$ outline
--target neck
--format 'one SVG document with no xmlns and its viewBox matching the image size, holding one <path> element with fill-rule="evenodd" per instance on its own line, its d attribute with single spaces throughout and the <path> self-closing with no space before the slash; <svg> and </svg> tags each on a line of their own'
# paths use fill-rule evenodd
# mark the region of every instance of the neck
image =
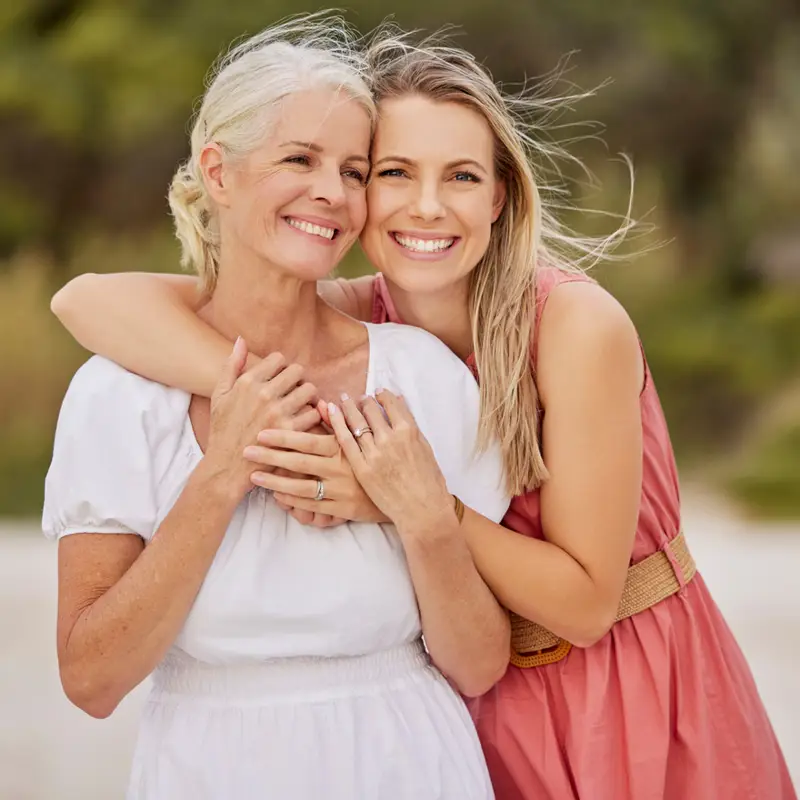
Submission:
<svg viewBox="0 0 800 800">
<path fill-rule="evenodd" d="M 398 313 L 403 322 L 425 329 L 439 339 L 461 359 L 465 361 L 472 353 L 474 349 L 469 309 L 469 287 L 467 278 L 457 284 L 435 292 L 420 294 L 411 294 L 386 279 L 387 286 Z"/>
<path fill-rule="evenodd" d="M 324 318 L 323 309 L 327 308 L 318 298 L 315 282 L 306 281 L 281 273 L 261 260 L 244 258 L 222 260 L 216 286 L 211 300 L 200 312 L 203 319 L 228 339 L 244 338 L 249 351 L 261 357 L 278 350 L 288 360 L 308 365 L 313 359 Z"/>
</svg>

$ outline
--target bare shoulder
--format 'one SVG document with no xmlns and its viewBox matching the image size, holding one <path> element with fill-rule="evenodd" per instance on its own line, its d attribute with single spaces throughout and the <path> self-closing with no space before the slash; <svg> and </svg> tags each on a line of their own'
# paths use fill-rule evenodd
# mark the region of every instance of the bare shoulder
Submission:
<svg viewBox="0 0 800 800">
<path fill-rule="evenodd" d="M 644 379 L 644 369 L 638 335 L 630 317 L 620 302 L 595 282 L 585 281 L 564 282 L 551 290 L 541 317 L 537 347 L 537 374 L 543 398 L 554 374 L 563 375 L 568 369 L 573 369 L 608 375 L 620 372 L 633 376 L 640 386 Z"/>
</svg>

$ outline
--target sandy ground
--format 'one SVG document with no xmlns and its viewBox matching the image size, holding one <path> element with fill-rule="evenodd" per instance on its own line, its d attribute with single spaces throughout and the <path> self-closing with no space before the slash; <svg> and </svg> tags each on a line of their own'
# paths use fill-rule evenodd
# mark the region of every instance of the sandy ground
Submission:
<svg viewBox="0 0 800 800">
<path fill-rule="evenodd" d="M 105 800 L 122 797 L 133 747 L 138 711 L 147 688 L 143 686 L 127 698 L 110 720 L 95 721 L 73 708 L 60 692 L 55 656 L 56 548 L 37 533 L 35 523 L 0 523 L 0 786 L 0 800 Z M 689 542 L 709 586 L 737 636 L 749 660 L 796 783 L 800 786 L 800 533 L 800 524 L 777 526 L 739 522 L 705 499 L 686 502 L 684 518 Z"/>
</svg>

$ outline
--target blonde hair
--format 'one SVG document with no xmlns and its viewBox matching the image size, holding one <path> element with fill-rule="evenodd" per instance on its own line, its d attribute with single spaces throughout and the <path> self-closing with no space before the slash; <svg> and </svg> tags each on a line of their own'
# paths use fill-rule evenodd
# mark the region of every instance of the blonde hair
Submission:
<svg viewBox="0 0 800 800">
<path fill-rule="evenodd" d="M 343 91 L 363 105 L 374 121 L 375 110 L 370 91 L 364 80 L 365 65 L 357 36 L 341 18 L 326 12 L 293 17 L 241 42 L 220 58 L 211 71 L 202 103 L 194 118 L 191 134 L 191 155 L 178 169 L 171 183 L 168 198 L 182 252 L 181 264 L 198 272 L 204 293 L 212 293 L 217 281 L 220 253 L 220 234 L 214 205 L 206 190 L 198 158 L 205 146 L 214 141 L 221 147 L 225 156 L 240 158 L 251 152 L 263 139 L 281 100 L 296 92 L 324 87 Z"/>
<path fill-rule="evenodd" d="M 607 256 L 633 226 L 629 208 L 615 231 L 606 237 L 579 237 L 567 229 L 555 214 L 565 203 L 560 180 L 551 187 L 538 180 L 540 174 L 557 166 L 564 159 L 582 167 L 579 160 L 544 134 L 547 121 L 588 93 L 553 99 L 543 88 L 524 85 L 517 94 L 504 93 L 469 52 L 445 44 L 440 33 L 415 45 L 392 25 L 385 25 L 372 36 L 367 54 L 372 88 L 376 102 L 408 95 L 424 96 L 438 102 L 456 103 L 479 112 L 488 123 L 495 137 L 495 168 L 497 177 L 506 183 L 506 204 L 493 227 L 487 251 L 470 276 L 469 301 L 475 357 L 480 379 L 481 415 L 479 429 L 479 447 L 484 448 L 494 436 L 502 448 L 508 489 L 514 496 L 541 486 L 548 476 L 540 443 L 540 403 L 532 365 L 536 274 L 540 264 L 570 272 L 583 271 Z M 548 83 L 555 84 L 555 74 Z"/>
</svg>

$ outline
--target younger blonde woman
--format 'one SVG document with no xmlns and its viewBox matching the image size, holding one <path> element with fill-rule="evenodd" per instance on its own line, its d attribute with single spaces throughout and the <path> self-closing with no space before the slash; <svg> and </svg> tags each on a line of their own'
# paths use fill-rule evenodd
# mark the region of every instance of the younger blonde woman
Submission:
<svg viewBox="0 0 800 800">
<path fill-rule="evenodd" d="M 360 241 L 378 276 L 323 286 L 324 296 L 357 317 L 379 323 L 402 322 L 425 328 L 446 343 L 480 378 L 482 442 L 494 434 L 501 442 L 509 487 L 516 496 L 501 526 L 467 507 L 461 529 L 483 578 L 513 615 L 515 652 L 506 675 L 492 691 L 468 702 L 482 741 L 497 796 L 502 800 L 689 800 L 791 800 L 795 795 L 785 764 L 746 662 L 695 567 L 682 533 L 678 481 L 667 426 L 633 325 L 619 304 L 578 269 L 615 242 L 572 239 L 558 224 L 537 187 L 534 158 L 553 155 L 521 120 L 538 105 L 529 95 L 504 96 L 467 52 L 434 45 L 418 47 L 378 35 L 368 56 L 380 117 L 373 145 L 368 220 Z M 53 310 L 82 344 L 156 379 L 208 394 L 229 348 L 193 314 L 202 304 L 190 279 L 162 275 L 82 276 L 57 295 Z M 286 431 L 267 435 L 259 461 L 297 474 L 255 474 L 252 479 L 307 522 L 368 518 L 375 510 L 359 493 L 359 481 L 376 504 L 414 457 L 414 445 L 391 459 L 370 463 L 357 447 L 367 426 L 382 440 L 380 405 L 391 407 L 395 394 L 386 390 L 375 400 L 329 404 L 330 420 L 346 457 L 315 457 L 306 437 Z M 423 475 L 402 486 L 413 504 L 414 487 L 428 479 Z M 463 398 L 445 394 L 437 399 L 456 411 Z M 314 500 L 318 480 L 324 481 L 326 500 Z"/>
</svg>

